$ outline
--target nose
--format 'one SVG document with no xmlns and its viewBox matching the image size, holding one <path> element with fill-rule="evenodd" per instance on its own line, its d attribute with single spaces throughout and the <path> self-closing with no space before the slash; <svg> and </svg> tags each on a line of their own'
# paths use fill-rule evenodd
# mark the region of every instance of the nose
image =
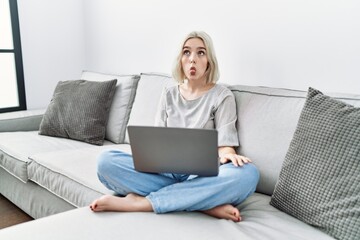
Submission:
<svg viewBox="0 0 360 240">
<path fill-rule="evenodd" d="M 195 63 L 195 57 L 196 57 L 194 53 L 192 54 L 191 54 L 189 58 L 190 62 L 191 63 Z"/>
</svg>

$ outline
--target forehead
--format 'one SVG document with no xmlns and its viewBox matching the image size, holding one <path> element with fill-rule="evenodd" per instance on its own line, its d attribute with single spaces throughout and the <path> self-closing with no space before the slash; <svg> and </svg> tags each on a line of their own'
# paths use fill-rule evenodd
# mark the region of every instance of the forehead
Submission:
<svg viewBox="0 0 360 240">
<path fill-rule="evenodd" d="M 191 38 L 187 40 L 184 44 L 184 48 L 205 48 L 205 45 L 202 39 L 198 38 Z"/>
</svg>

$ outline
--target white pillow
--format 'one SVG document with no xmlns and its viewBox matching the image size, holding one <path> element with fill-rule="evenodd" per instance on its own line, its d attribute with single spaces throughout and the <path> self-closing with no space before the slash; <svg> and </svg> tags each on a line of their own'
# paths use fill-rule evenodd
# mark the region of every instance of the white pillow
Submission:
<svg viewBox="0 0 360 240">
<path fill-rule="evenodd" d="M 131 108 L 134 98 L 138 81 L 140 77 L 139 75 L 113 75 L 94 72 L 88 71 L 82 71 L 81 79 L 85 80 L 96 81 L 106 81 L 114 79 L 117 79 L 117 83 L 115 92 L 109 114 L 106 130 L 105 139 L 113 142 L 118 144 L 124 142 L 126 128 Z"/>
<path fill-rule="evenodd" d="M 157 111 L 158 106 L 163 89 L 166 87 L 174 86 L 177 83 L 169 75 L 158 73 L 142 73 L 137 87 L 136 94 L 130 115 L 128 125 L 132 125 L 153 126 L 155 122 L 155 118 Z M 124 142 L 129 143 L 128 135 L 126 130 L 126 134 Z"/>
</svg>

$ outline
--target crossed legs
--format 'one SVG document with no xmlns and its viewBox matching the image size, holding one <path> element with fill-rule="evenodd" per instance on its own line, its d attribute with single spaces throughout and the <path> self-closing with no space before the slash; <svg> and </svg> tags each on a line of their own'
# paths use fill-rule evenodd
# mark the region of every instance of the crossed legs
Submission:
<svg viewBox="0 0 360 240">
<path fill-rule="evenodd" d="M 105 195 L 98 199 L 93 202 L 90 206 L 91 210 L 95 212 L 108 211 L 131 212 L 154 212 L 151 203 L 144 197 L 133 193 L 129 193 L 126 197 L 120 197 L 109 195 Z M 241 221 L 240 211 L 235 207 L 229 204 L 224 204 L 202 212 L 206 214 L 217 218 L 231 220 L 235 222 Z"/>
<path fill-rule="evenodd" d="M 259 176 L 257 169 L 251 164 L 247 164 L 242 167 L 235 167 L 231 163 L 220 166 L 219 176 L 213 177 L 192 177 L 187 175 L 173 174 L 155 174 L 141 173 L 134 170 L 132 159 L 131 155 L 118 151 L 109 151 L 103 153 L 99 158 L 98 175 L 101 182 L 108 188 L 125 197 L 121 197 L 106 195 L 94 201 L 89 207 L 94 211 L 141 211 L 161 213 L 176 211 L 200 211 L 214 217 L 236 221 L 240 221 L 241 219 L 239 210 L 233 206 L 238 204 L 244 200 L 255 191 Z"/>
</svg>

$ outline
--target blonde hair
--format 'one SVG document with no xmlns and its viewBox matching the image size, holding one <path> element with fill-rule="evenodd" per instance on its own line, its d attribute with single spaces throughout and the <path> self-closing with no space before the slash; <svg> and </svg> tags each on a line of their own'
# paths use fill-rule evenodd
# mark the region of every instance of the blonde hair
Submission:
<svg viewBox="0 0 360 240">
<path fill-rule="evenodd" d="M 218 80 L 220 75 L 219 73 L 218 64 L 213 45 L 211 37 L 206 33 L 202 31 L 193 31 L 188 34 L 184 39 L 181 45 L 180 50 L 175 60 L 172 72 L 173 78 L 179 82 L 179 83 L 183 83 L 186 78 L 182 65 L 181 61 L 183 53 L 183 49 L 184 45 L 189 39 L 194 38 L 198 38 L 202 40 L 205 46 L 207 54 L 208 63 L 208 67 L 205 72 L 206 78 L 206 83 L 216 83 Z"/>
</svg>

